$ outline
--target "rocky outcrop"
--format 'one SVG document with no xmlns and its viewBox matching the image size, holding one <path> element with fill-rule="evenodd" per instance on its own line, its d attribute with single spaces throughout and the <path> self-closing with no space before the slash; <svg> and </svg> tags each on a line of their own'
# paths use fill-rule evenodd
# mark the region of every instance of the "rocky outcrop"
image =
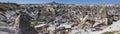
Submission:
<svg viewBox="0 0 120 34">
<path fill-rule="evenodd" d="M 116 22 L 113 22 L 113 24 L 109 26 L 105 29 L 101 31 L 97 31 L 89 33 L 90 34 L 97 34 L 95 33 L 100 34 L 109 33 L 113 32 L 113 34 L 120 34 L 120 28 L 119 30 L 120 26 L 119 23 L 120 25 L 120 20 Z"/>
<path fill-rule="evenodd" d="M 14 25 L 17 30 L 18 30 L 17 34 L 37 34 L 36 30 L 32 27 L 30 25 L 30 16 L 27 14 L 23 12 L 20 12 L 20 14 L 17 18 Z"/>
</svg>

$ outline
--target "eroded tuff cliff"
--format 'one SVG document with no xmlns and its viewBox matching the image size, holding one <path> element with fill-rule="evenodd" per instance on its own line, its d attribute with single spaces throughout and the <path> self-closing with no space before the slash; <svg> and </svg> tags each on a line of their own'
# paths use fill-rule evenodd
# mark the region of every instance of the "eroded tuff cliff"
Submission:
<svg viewBox="0 0 120 34">
<path fill-rule="evenodd" d="M 0 10 L 0 23 L 2 23 L 3 24 L 4 22 L 4 25 L 0 27 L 6 27 L 4 29 L 0 29 L 0 31 L 8 32 L 9 34 L 9 31 L 13 30 L 12 33 L 15 33 L 13 32 L 18 30 L 16 30 L 12 27 L 14 23 L 14 27 L 19 30 L 17 31 L 20 32 L 24 34 L 29 32 L 29 33 L 33 34 L 32 33 L 34 34 L 35 31 L 34 28 L 38 31 L 36 32 L 42 33 L 40 34 L 47 33 L 56 33 L 54 34 L 58 33 L 60 34 L 66 32 L 66 34 L 68 33 L 68 34 L 72 33 L 73 34 L 81 34 L 79 33 L 83 34 L 87 33 L 88 34 L 91 32 L 104 30 L 106 28 L 114 22 L 118 21 L 120 17 L 120 5 L 118 4 L 102 5 L 85 5 L 69 4 L 61 4 L 53 2 L 54 3 L 38 4 L 19 4 L 18 8 L 16 8 L 12 10 L 10 10 L 2 8 Z M 25 13 L 20 13 L 20 11 L 24 12 Z M 6 28 L 7 31 L 4 31 L 5 29 Z M 11 28 L 12 29 L 8 30 L 7 29 Z M 31 30 L 34 31 L 34 32 L 31 32 Z M 8 7 L 7 5 L 6 7 Z"/>
</svg>

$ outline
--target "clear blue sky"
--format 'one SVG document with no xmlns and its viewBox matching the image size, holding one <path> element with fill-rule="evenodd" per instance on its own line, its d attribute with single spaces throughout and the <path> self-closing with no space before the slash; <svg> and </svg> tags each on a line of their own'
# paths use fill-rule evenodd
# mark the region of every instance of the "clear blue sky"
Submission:
<svg viewBox="0 0 120 34">
<path fill-rule="evenodd" d="M 47 3 L 55 1 L 56 2 L 60 3 L 73 4 L 120 4 L 120 0 L 0 0 L 0 2 L 11 2 L 21 4 L 31 4 L 29 3 L 36 4 L 37 3 L 38 4 Z"/>
</svg>

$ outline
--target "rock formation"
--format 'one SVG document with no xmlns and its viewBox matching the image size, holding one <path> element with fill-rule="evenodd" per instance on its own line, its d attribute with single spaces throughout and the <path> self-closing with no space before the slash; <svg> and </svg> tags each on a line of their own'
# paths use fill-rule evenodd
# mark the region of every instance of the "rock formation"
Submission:
<svg viewBox="0 0 120 34">
<path fill-rule="evenodd" d="M 28 15 L 24 12 L 20 12 L 19 16 L 16 18 L 14 26 L 18 31 L 17 34 L 37 34 L 36 30 L 32 27 L 30 25 L 30 16 Z"/>
<path fill-rule="evenodd" d="M 14 25 L 13 23 L 15 29 L 16 29 L 17 34 L 37 34 L 38 31 L 40 33 L 46 33 L 44 34 L 48 33 L 46 34 L 54 33 L 56 34 L 62 32 L 62 31 L 59 30 L 62 28 L 64 32 L 64 29 L 71 29 L 69 30 L 70 32 L 68 32 L 74 34 L 76 33 L 80 34 L 80 33 L 82 34 L 87 33 L 85 34 L 89 34 L 89 32 L 104 30 L 106 28 L 110 25 L 113 24 L 114 21 L 118 21 L 120 18 L 120 7 L 119 3 L 117 6 L 117 4 L 103 5 L 99 4 L 101 5 L 88 5 L 84 4 L 80 5 L 74 4 L 62 4 L 54 2 L 53 3 L 39 4 L 19 4 L 19 7 L 16 9 L 13 8 L 14 10 L 4 9 L 4 8 L 8 7 L 6 6 L 2 8 L 0 8 L 0 23 L 7 23 L 7 21 L 9 25 L 10 24 L 14 22 L 15 21 Z M 0 30 L 0 31 L 4 31 L 5 30 L 10 31 L 12 30 L 8 30 L 0 26 L 0 28 L 3 28 L 1 29 Z M 39 26 L 35 28 L 37 29 L 37 30 L 37 33 L 34 28 L 32 28 L 35 27 L 35 26 Z M 65 24 L 64 25 L 66 26 L 64 26 L 58 27 L 61 25 Z M 4 6 L 2 3 L 0 7 Z M 31 21 L 31 24 L 33 27 L 32 26 L 31 28 L 30 23 Z M 67 32 L 69 31 L 68 30 L 66 30 Z M 67 27 L 71 26 L 70 27 L 70 28 Z M 20 12 L 23 11 L 25 12 Z M 53 28 L 53 27 L 54 27 L 54 31 Z M 58 31 L 59 31 L 61 32 L 57 32 Z M 10 9 L 12 9 L 11 7 Z M 32 16 L 32 20 L 31 18 Z M 2 26 L 4 26 L 3 24 Z M 53 25 L 55 26 L 51 26 Z M 5 27 L 7 27 L 6 25 Z M 45 25 L 42 25 L 43 24 Z M 70 26 L 67 26 L 68 25 Z M 63 28 L 64 27 L 66 28 Z"/>
</svg>

